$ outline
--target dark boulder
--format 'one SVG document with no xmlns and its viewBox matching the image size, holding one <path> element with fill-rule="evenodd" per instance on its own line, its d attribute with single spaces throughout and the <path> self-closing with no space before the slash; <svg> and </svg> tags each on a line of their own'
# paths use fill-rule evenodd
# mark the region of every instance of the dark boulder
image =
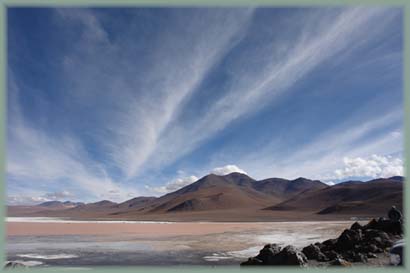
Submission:
<svg viewBox="0 0 410 273">
<path fill-rule="evenodd" d="M 344 250 L 353 249 L 355 245 L 359 243 L 362 239 L 362 234 L 361 230 L 356 230 L 346 229 L 342 233 L 337 240 L 336 247 L 340 250 Z"/>
<path fill-rule="evenodd" d="M 390 236 L 385 232 L 380 230 L 371 229 L 367 229 L 363 231 L 364 239 L 365 240 L 367 241 L 373 239 L 371 238 L 379 237 L 383 240 L 390 240 Z"/>
<path fill-rule="evenodd" d="M 294 246 L 289 245 L 284 248 L 276 255 L 275 254 L 275 259 L 274 264 L 277 265 L 291 265 L 304 267 L 307 263 L 307 259 L 305 255 L 301 252 L 297 250 Z"/>
<path fill-rule="evenodd" d="M 350 228 L 352 230 L 356 230 L 361 229 L 364 227 L 357 222 L 355 222 Z"/>
<path fill-rule="evenodd" d="M 372 244 L 369 244 L 362 246 L 361 251 L 368 253 L 379 253 L 383 252 L 383 250 L 375 245 L 376 244 L 370 243 Z"/>
<path fill-rule="evenodd" d="M 302 249 L 303 254 L 310 260 L 327 261 L 328 260 L 326 256 L 322 253 L 319 247 L 315 244 L 311 244 Z"/>
<path fill-rule="evenodd" d="M 249 258 L 248 261 L 241 263 L 241 265 L 281 265 L 286 265 L 305 266 L 307 263 L 307 259 L 305 255 L 294 247 L 292 246 L 287 246 L 281 250 L 278 245 L 274 244 L 269 244 L 264 247 L 257 256 L 253 258 Z"/>
<path fill-rule="evenodd" d="M 275 255 L 279 253 L 281 250 L 280 246 L 279 246 L 276 244 L 266 244 L 263 249 L 261 249 L 259 253 L 255 258 L 261 261 L 262 261 L 263 264 L 270 264 L 274 263 L 275 260 L 274 259 Z"/>
<path fill-rule="evenodd" d="M 390 234 L 399 235 L 403 234 L 403 232 L 402 221 L 395 221 L 388 219 L 381 218 L 377 219 L 373 219 L 367 224 L 362 228 L 367 229 L 371 229 L 380 230 Z"/>
<path fill-rule="evenodd" d="M 325 254 L 326 256 L 329 260 L 334 260 L 338 258 L 341 258 L 340 254 L 333 250 L 331 250 L 327 252 L 324 252 L 324 256 Z"/>
<path fill-rule="evenodd" d="M 322 252 L 333 250 L 335 250 L 337 241 L 337 239 L 329 239 L 322 242 L 322 247 L 320 248 Z"/>
<path fill-rule="evenodd" d="M 319 242 L 314 243 L 314 245 L 318 247 L 320 248 L 318 249 L 322 249 L 324 246 L 325 245 Z"/>
<path fill-rule="evenodd" d="M 382 249 L 384 249 L 388 247 L 392 246 L 393 243 L 394 242 L 389 239 L 388 240 L 384 240 L 380 237 L 375 237 L 371 239 L 370 238 L 370 243 L 373 244 Z"/>
<path fill-rule="evenodd" d="M 316 260 L 319 254 L 320 252 L 321 254 L 320 248 L 318 246 L 311 244 L 302 249 L 302 251 L 309 260 Z"/>
</svg>

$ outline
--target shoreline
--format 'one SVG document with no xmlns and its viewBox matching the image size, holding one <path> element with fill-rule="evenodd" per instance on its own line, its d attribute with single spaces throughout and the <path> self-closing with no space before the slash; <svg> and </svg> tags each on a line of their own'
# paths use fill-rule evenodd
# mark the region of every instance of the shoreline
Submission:
<svg viewBox="0 0 410 273">
<path fill-rule="evenodd" d="M 214 220 L 216 221 L 206 220 L 176 220 L 172 221 L 150 220 L 139 220 L 117 219 L 107 218 L 103 219 L 99 218 L 86 219 L 82 218 L 62 217 L 6 217 L 6 223 L 100 223 L 107 224 L 111 223 L 138 224 L 164 224 L 187 223 L 210 224 L 214 223 L 217 224 L 227 224 L 250 223 L 266 224 L 273 223 L 320 223 L 324 222 L 329 223 L 333 222 L 336 223 L 340 223 L 358 221 L 367 221 L 372 218 L 352 219 L 337 219 L 331 220 L 333 219 L 317 220 L 319 219 L 311 220 L 287 220 L 257 221 L 248 221 L 244 220 L 232 221 L 222 221 Z"/>
<path fill-rule="evenodd" d="M 264 230 L 269 226 L 273 225 L 279 228 L 286 228 L 290 223 L 294 224 L 298 222 L 205 222 L 170 222 L 166 223 L 148 222 L 104 222 L 66 221 L 68 222 L 61 221 L 59 222 L 6 222 L 6 236 L 28 236 L 67 235 L 111 235 L 130 234 L 144 236 L 155 236 L 162 237 L 184 235 L 199 235 L 221 233 L 229 231 L 239 231 L 241 232 L 251 230 Z M 334 224 L 336 226 L 352 223 L 354 221 L 327 221 L 326 223 L 330 225 Z M 298 223 L 310 226 L 320 226 L 322 222 L 314 221 L 306 222 L 299 222 Z"/>
</svg>

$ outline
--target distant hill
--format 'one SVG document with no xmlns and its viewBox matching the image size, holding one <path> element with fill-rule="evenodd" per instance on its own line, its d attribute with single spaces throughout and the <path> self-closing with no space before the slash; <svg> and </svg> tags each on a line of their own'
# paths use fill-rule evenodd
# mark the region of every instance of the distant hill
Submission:
<svg viewBox="0 0 410 273">
<path fill-rule="evenodd" d="M 58 201 L 46 201 L 48 202 L 44 202 L 36 206 L 40 207 L 60 209 L 72 208 L 80 205 L 84 205 L 85 204 L 81 202 L 77 202 L 65 201 L 66 202 Z"/>
<path fill-rule="evenodd" d="M 46 216 L 80 218 L 98 218 L 161 220 L 167 219 L 178 220 L 199 220 L 204 219 L 222 221 L 232 220 L 237 221 L 265 221 L 285 219 L 345 219 L 355 216 L 370 216 L 383 214 L 392 205 L 402 208 L 403 177 L 380 178 L 365 182 L 359 181 L 347 181 L 330 187 L 321 181 L 302 178 L 291 180 L 279 178 L 271 178 L 258 181 L 242 173 L 233 173 L 223 176 L 210 174 L 178 190 L 159 197 L 136 197 L 121 203 L 117 203 L 106 200 L 88 204 L 80 203 L 52 201 L 35 206 L 8 206 L 8 216 Z"/>
<path fill-rule="evenodd" d="M 17 216 L 36 216 L 37 214 L 41 215 L 46 214 L 47 211 L 54 213 L 57 211 L 64 211 L 84 204 L 85 203 L 78 202 L 64 201 L 66 202 L 58 201 L 46 201 L 48 202 L 44 202 L 37 205 L 29 206 L 8 206 L 7 209 L 7 214 L 10 216 L 16 215 Z"/>
<path fill-rule="evenodd" d="M 313 211 L 319 214 L 336 214 L 366 215 L 381 214 L 386 212 L 386 208 L 395 205 L 402 210 L 403 196 L 403 183 L 397 183 L 397 179 L 385 179 L 381 178 L 365 182 L 351 181 L 334 185 L 334 186 L 315 191 L 310 191 L 296 196 L 278 204 L 265 208 L 267 210 L 296 211 Z"/>
</svg>

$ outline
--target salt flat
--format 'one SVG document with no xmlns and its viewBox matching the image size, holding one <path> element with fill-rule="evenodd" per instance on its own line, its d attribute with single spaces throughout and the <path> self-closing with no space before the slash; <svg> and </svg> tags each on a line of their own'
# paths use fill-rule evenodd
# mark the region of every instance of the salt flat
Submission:
<svg viewBox="0 0 410 273">
<path fill-rule="evenodd" d="M 9 219 L 7 223 L 7 252 L 8 260 L 41 261 L 43 265 L 87 266 L 100 265 L 165 265 L 188 264 L 237 264 L 250 256 L 256 255 L 261 247 L 267 243 L 276 243 L 282 245 L 291 244 L 301 248 L 307 244 L 335 237 L 351 225 L 352 221 L 302 222 L 168 222 L 164 223 L 131 221 L 77 221 L 54 218 L 50 219 L 37 219 L 29 218 L 25 223 L 23 219 Z"/>
</svg>

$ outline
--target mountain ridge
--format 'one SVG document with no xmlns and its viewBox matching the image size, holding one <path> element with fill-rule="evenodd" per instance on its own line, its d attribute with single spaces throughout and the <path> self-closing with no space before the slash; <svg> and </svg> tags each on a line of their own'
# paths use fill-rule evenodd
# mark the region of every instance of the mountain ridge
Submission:
<svg viewBox="0 0 410 273">
<path fill-rule="evenodd" d="M 172 218 L 201 219 L 214 219 L 215 215 L 222 219 L 235 215 L 236 219 L 272 219 L 279 215 L 286 217 L 293 215 L 310 215 L 310 217 L 343 217 L 351 215 L 373 215 L 392 203 L 402 209 L 402 193 L 403 183 L 397 183 L 403 181 L 404 177 L 379 178 L 370 180 L 366 182 L 358 181 L 347 181 L 330 186 L 318 180 L 312 180 L 301 177 L 291 180 L 280 178 L 269 178 L 261 180 L 256 180 L 243 173 L 232 173 L 225 175 L 209 174 L 188 185 L 159 197 L 135 197 L 120 203 L 104 200 L 92 203 L 77 203 L 71 202 L 66 204 L 79 204 L 66 209 L 49 209 L 46 204 L 34 206 L 8 206 L 8 216 L 44 216 L 82 218 L 164 219 Z M 61 201 L 50 201 L 48 205 L 57 204 Z"/>
</svg>

